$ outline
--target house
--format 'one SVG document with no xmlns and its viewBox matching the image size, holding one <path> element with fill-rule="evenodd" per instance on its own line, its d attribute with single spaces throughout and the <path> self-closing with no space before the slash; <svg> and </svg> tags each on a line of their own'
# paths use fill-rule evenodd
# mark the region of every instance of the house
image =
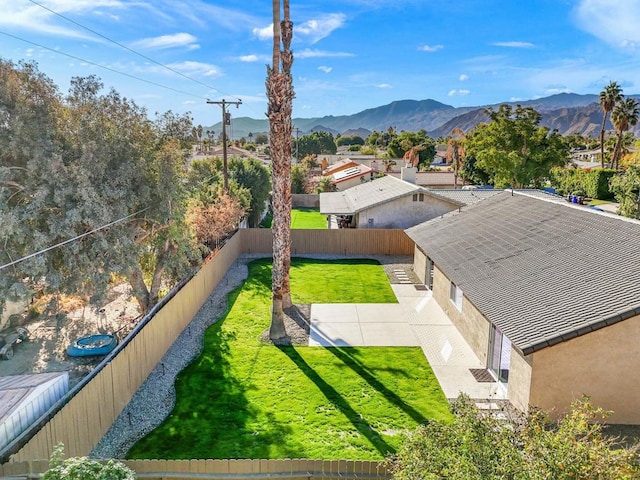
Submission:
<svg viewBox="0 0 640 480">
<path fill-rule="evenodd" d="M 432 191 L 390 176 L 385 176 L 340 192 L 320 193 L 320 214 L 351 217 L 351 227 L 362 228 L 397 228 L 404 229 L 445 214 L 464 206 L 499 193 L 498 191 Z"/>
<path fill-rule="evenodd" d="M 613 412 L 611 423 L 640 424 L 640 353 L 640 241 L 640 222 L 574 205 L 543 193 L 502 192 L 463 209 L 408 229 L 407 233 L 415 242 L 414 270 L 432 291 L 434 298 L 505 391 L 508 399 L 523 411 L 532 406 L 559 413 L 567 409 L 571 401 L 585 394 L 590 396 L 594 404 Z"/>
<path fill-rule="evenodd" d="M 443 171 L 438 171 L 416 172 L 415 179 L 415 183 L 420 186 L 432 189 L 452 189 L 467 184 L 463 179 L 459 177 L 456 179 L 454 172 L 442 170 Z M 400 177 L 400 172 L 395 172 L 388 173 L 398 178 Z"/>
<path fill-rule="evenodd" d="M 360 164 L 356 164 L 347 168 L 341 169 L 332 173 L 325 173 L 324 176 L 329 176 L 332 180 L 331 182 L 338 191 L 343 191 L 355 186 L 371 180 L 374 175 L 374 171 L 369 167 Z"/>
</svg>

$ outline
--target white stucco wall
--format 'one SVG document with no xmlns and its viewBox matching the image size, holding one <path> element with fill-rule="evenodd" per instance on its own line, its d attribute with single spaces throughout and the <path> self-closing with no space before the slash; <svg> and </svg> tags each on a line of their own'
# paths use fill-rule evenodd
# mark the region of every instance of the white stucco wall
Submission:
<svg viewBox="0 0 640 480">
<path fill-rule="evenodd" d="M 414 226 L 454 210 L 458 207 L 451 203 L 424 194 L 424 201 L 413 201 L 413 195 L 409 195 L 359 212 L 358 219 L 358 228 L 369 228 L 369 219 L 373 219 L 373 228 L 404 229 Z"/>
</svg>

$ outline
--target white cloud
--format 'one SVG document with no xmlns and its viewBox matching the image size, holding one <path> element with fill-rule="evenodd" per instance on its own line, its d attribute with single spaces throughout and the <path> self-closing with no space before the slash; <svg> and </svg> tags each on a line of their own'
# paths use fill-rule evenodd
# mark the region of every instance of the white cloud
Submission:
<svg viewBox="0 0 640 480">
<path fill-rule="evenodd" d="M 331 52 L 314 49 L 308 49 L 308 48 L 298 52 L 294 51 L 293 53 L 295 58 L 303 59 L 307 58 L 340 57 L 352 57 L 356 55 L 346 52 Z"/>
<path fill-rule="evenodd" d="M 470 90 L 462 89 L 457 90 L 453 89 L 448 92 L 448 96 L 452 97 L 455 96 L 463 96 L 467 95 L 471 93 Z"/>
<path fill-rule="evenodd" d="M 494 46 L 495 46 L 511 48 L 534 48 L 535 46 L 533 43 L 520 41 L 509 41 L 505 42 L 494 42 L 490 44 Z"/>
<path fill-rule="evenodd" d="M 273 22 L 266 27 L 260 28 L 253 28 L 252 32 L 254 36 L 261 40 L 269 40 L 273 38 Z"/>
<path fill-rule="evenodd" d="M 309 20 L 297 26 L 294 25 L 294 33 L 298 36 L 307 37 L 309 41 L 313 44 L 330 35 L 335 30 L 342 27 L 345 23 L 346 19 L 346 15 L 339 13 L 334 13 L 325 15 L 316 19 Z"/>
<path fill-rule="evenodd" d="M 147 49 L 163 49 L 181 47 L 185 47 L 191 50 L 201 48 L 197 43 L 197 38 L 191 34 L 185 33 L 177 33 L 174 34 L 142 39 L 131 43 L 132 48 Z"/>
<path fill-rule="evenodd" d="M 167 65 L 175 70 L 180 71 L 186 74 L 197 75 L 214 78 L 223 75 L 219 68 L 213 65 L 205 63 L 200 62 L 188 61 Z"/>
<path fill-rule="evenodd" d="M 580 0 L 574 11 L 575 20 L 580 28 L 608 43 L 626 49 L 634 49 L 640 45 L 640 30 L 638 26 L 640 22 L 640 3 L 631 0 L 614 2 L 610 0 Z"/>
<path fill-rule="evenodd" d="M 444 48 L 443 45 L 423 45 L 418 48 L 418 50 L 428 52 L 435 52 Z"/>
<path fill-rule="evenodd" d="M 238 57 L 238 61 L 249 63 L 256 62 L 260 60 L 260 56 L 253 54 L 247 54 L 249 55 L 245 55 Z"/>
<path fill-rule="evenodd" d="M 459 77 L 460 82 L 461 81 L 465 81 L 469 79 L 469 76 L 465 74 L 461 74 Z"/>
<path fill-rule="evenodd" d="M 383 83 L 375 85 L 378 88 L 383 89 L 387 89 L 392 88 L 392 85 L 391 85 L 387 83 Z"/>
<path fill-rule="evenodd" d="M 319 66 L 318 69 L 319 70 L 323 72 L 328 74 L 329 73 L 332 71 L 332 67 L 326 66 Z"/>
</svg>

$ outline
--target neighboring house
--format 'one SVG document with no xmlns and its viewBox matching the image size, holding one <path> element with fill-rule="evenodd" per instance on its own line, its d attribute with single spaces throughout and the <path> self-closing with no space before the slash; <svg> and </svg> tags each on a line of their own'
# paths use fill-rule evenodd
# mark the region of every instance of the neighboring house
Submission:
<svg viewBox="0 0 640 480">
<path fill-rule="evenodd" d="M 416 243 L 414 269 L 423 282 L 433 291 L 433 296 L 478 356 L 503 386 L 510 402 L 524 410 L 532 406 L 559 413 L 567 409 L 573 399 L 589 394 L 594 404 L 613 411 L 611 423 L 640 424 L 640 353 L 640 222 L 574 205 L 542 193 L 501 192 L 484 201 L 409 229 L 407 233 Z"/>
<path fill-rule="evenodd" d="M 453 171 L 436 171 L 422 172 L 418 171 L 416 174 L 415 183 L 420 186 L 432 189 L 452 189 L 456 186 L 459 188 L 467 183 L 458 176 L 457 182 Z M 400 173 L 393 172 L 389 174 L 400 178 Z"/>
<path fill-rule="evenodd" d="M 369 167 L 359 164 L 328 174 L 326 172 L 323 176 L 329 176 L 332 180 L 331 182 L 338 191 L 343 191 L 353 187 L 372 180 L 374 176 L 374 171 Z"/>
<path fill-rule="evenodd" d="M 358 228 L 392 228 L 405 229 L 459 208 L 465 204 L 461 201 L 437 194 L 408 182 L 389 176 L 385 176 L 340 192 L 320 193 L 320 213 L 326 215 L 348 216 L 352 217 L 351 226 Z"/>
</svg>

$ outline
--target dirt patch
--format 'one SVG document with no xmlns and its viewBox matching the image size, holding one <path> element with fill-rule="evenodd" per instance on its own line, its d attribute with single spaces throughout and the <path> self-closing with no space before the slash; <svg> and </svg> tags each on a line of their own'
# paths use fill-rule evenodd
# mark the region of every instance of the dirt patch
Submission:
<svg viewBox="0 0 640 480">
<path fill-rule="evenodd" d="M 265 330 L 260 337 L 261 343 L 274 344 L 281 346 L 308 346 L 310 326 L 310 305 L 306 304 L 296 304 L 289 308 L 284 310 L 285 316 L 284 321 L 287 337 L 274 343 L 269 337 L 269 329 Z"/>
<path fill-rule="evenodd" d="M 71 388 L 101 362 L 103 356 L 83 357 L 69 357 L 66 353 L 66 348 L 79 337 L 99 333 L 111 333 L 116 335 L 120 341 L 132 330 L 140 317 L 138 304 L 131 298 L 129 286 L 125 284 L 114 287 L 109 293 L 109 301 L 99 312 L 87 307 L 82 307 L 69 311 L 61 310 L 52 315 L 42 316 L 24 325 L 29 331 L 29 339 L 15 346 L 12 360 L 0 360 L 0 376 L 69 371 Z"/>
</svg>

